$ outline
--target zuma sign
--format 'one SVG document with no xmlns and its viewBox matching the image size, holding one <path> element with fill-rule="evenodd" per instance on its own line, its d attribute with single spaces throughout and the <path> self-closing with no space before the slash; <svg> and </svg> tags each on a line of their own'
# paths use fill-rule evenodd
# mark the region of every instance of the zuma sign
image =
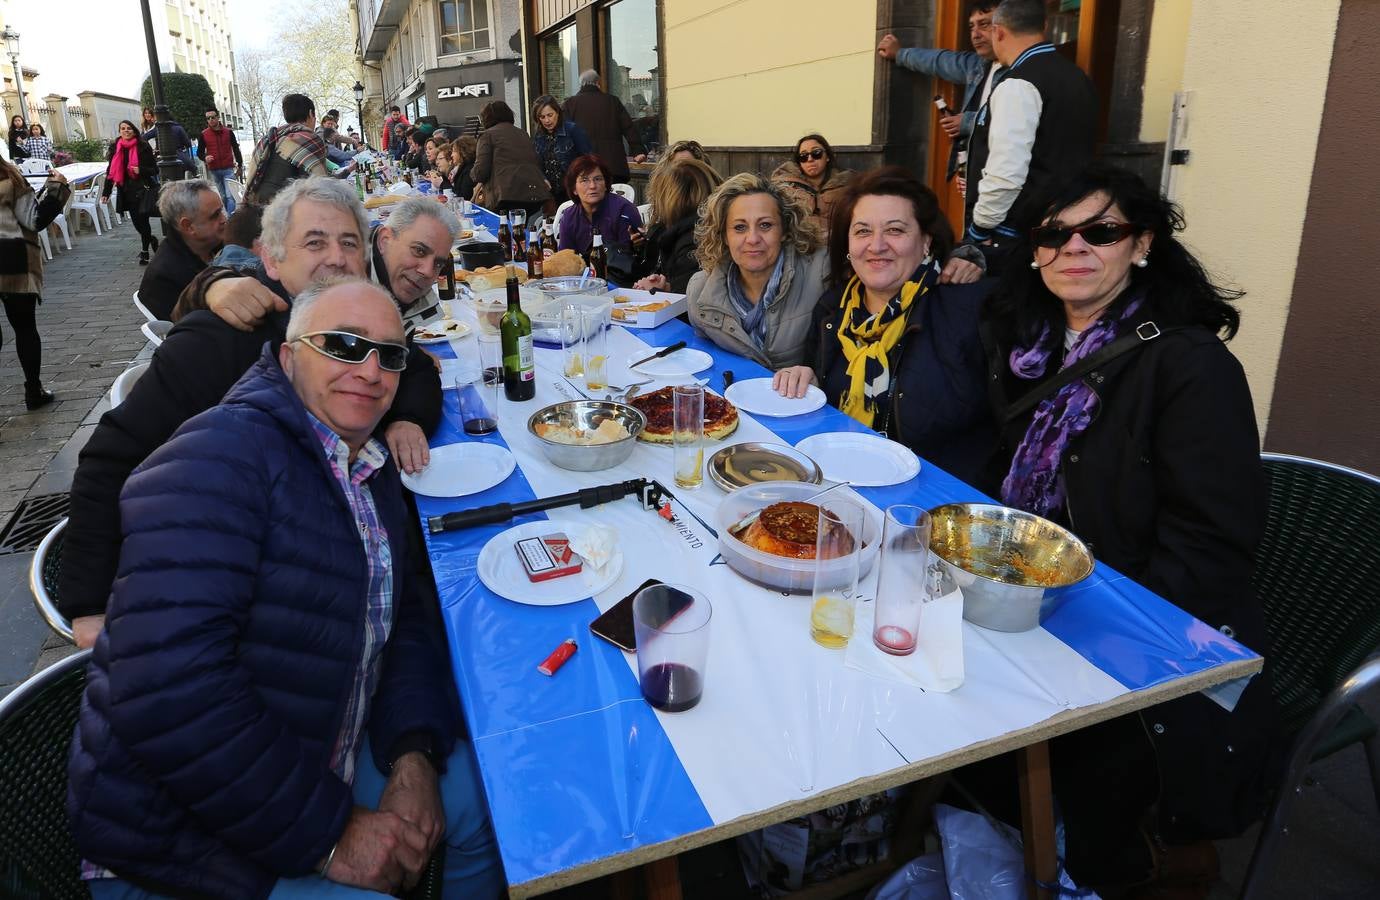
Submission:
<svg viewBox="0 0 1380 900">
<path fill-rule="evenodd" d="M 492 82 L 484 82 L 451 87 L 442 87 L 437 90 L 437 100 L 492 97 Z"/>
</svg>

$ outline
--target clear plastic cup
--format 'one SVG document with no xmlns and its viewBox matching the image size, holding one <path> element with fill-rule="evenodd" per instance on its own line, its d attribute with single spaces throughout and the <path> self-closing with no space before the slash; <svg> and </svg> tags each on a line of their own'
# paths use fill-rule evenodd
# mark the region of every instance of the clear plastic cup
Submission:
<svg viewBox="0 0 1380 900">
<path fill-rule="evenodd" d="M 455 380 L 463 429 L 467 434 L 480 435 L 492 433 L 498 428 L 500 392 L 504 383 L 501 344 L 499 337 L 480 334 L 476 340 L 473 355 L 466 359 L 464 368 Z"/>
<path fill-rule="evenodd" d="M 585 337 L 584 360 L 585 379 L 586 387 L 591 390 L 605 390 L 608 386 L 608 353 L 607 349 L 608 311 L 606 307 L 601 306 L 596 308 L 584 307 L 584 333 Z"/>
<path fill-rule="evenodd" d="M 704 465 L 703 453 L 704 435 L 704 388 L 698 385 L 681 385 L 673 388 L 672 430 L 674 484 L 681 489 L 696 489 L 702 486 Z"/>
<path fill-rule="evenodd" d="M 563 307 L 560 313 L 559 324 L 563 358 L 563 373 L 566 378 L 579 378 L 584 376 L 584 321 L 583 308 L 577 304 L 570 304 Z"/>
<path fill-rule="evenodd" d="M 930 558 L 929 547 L 931 532 L 931 518 L 924 508 L 908 505 L 894 505 L 886 509 L 878 561 L 879 573 L 872 640 L 881 651 L 894 655 L 909 655 L 915 650 L 923 605 L 929 599 L 927 570 Z"/>
<path fill-rule="evenodd" d="M 658 584 L 644 588 L 636 596 L 632 605 L 639 679 L 643 697 L 653 707 L 664 712 L 680 712 L 691 709 L 700 702 L 704 686 L 712 608 L 703 594 L 689 587 L 671 584 Z"/>
<path fill-rule="evenodd" d="M 820 504 L 818 513 L 813 598 L 810 620 L 811 637 L 822 646 L 833 649 L 844 648 L 852 637 L 854 626 L 854 607 L 859 575 L 865 512 L 860 502 L 849 498 L 831 498 Z"/>
</svg>

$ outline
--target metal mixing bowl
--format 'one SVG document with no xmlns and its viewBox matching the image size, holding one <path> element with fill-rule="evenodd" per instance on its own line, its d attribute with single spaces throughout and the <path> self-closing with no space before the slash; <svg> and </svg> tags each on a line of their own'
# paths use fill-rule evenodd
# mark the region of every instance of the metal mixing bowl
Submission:
<svg viewBox="0 0 1380 900">
<path fill-rule="evenodd" d="M 984 627 L 1005 632 L 1025 631 L 1036 627 L 1042 619 L 1042 607 L 1049 606 L 1048 590 L 1067 587 L 1083 580 L 1093 571 L 1094 560 L 1086 545 L 1071 532 L 1045 519 L 1020 510 L 991 504 L 961 503 L 942 506 L 930 510 L 932 525 L 930 548 L 964 592 L 964 619 Z"/>
<path fill-rule="evenodd" d="M 637 437 L 646 425 L 646 418 L 641 411 L 629 405 L 609 401 L 581 400 L 560 402 L 539 410 L 529 418 L 527 428 L 552 463 L 566 469 L 578 471 L 596 471 L 610 468 L 624 462 L 634 450 Z M 568 427 L 593 431 L 607 418 L 613 418 L 621 422 L 629 433 L 628 437 L 609 443 L 585 445 L 569 444 L 541 437 L 535 428 L 539 424 L 562 425 Z"/>
</svg>

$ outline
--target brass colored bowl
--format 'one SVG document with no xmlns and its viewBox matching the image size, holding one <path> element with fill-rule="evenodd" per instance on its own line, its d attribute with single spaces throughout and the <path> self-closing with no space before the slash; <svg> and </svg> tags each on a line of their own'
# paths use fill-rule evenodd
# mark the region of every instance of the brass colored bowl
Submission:
<svg viewBox="0 0 1380 900">
<path fill-rule="evenodd" d="M 1047 590 L 1068 587 L 1081 581 L 1093 572 L 1094 560 L 1086 545 L 1073 533 L 1045 519 L 1020 510 L 992 504 L 962 503 L 941 506 L 930 510 L 932 525 L 930 548 L 964 591 L 964 617 L 973 623 L 999 631 L 1026 631 L 1039 625 Z"/>
</svg>

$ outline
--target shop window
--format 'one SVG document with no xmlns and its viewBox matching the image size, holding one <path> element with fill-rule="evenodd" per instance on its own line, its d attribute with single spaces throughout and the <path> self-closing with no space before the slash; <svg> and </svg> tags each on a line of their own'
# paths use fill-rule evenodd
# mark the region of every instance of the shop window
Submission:
<svg viewBox="0 0 1380 900">
<path fill-rule="evenodd" d="M 606 61 L 605 72 L 606 90 L 620 98 L 634 121 L 644 146 L 657 142 L 659 138 L 661 100 L 658 76 L 660 57 L 657 41 L 657 16 L 655 0 L 621 0 L 606 8 Z"/>
<path fill-rule="evenodd" d="M 573 24 L 542 39 L 543 79 L 544 91 L 560 100 L 573 94 L 579 89 L 579 58 L 576 28 Z"/>
<path fill-rule="evenodd" d="M 439 5 L 440 19 L 440 55 L 464 53 L 490 48 L 489 12 L 486 0 L 441 0 Z"/>
</svg>

